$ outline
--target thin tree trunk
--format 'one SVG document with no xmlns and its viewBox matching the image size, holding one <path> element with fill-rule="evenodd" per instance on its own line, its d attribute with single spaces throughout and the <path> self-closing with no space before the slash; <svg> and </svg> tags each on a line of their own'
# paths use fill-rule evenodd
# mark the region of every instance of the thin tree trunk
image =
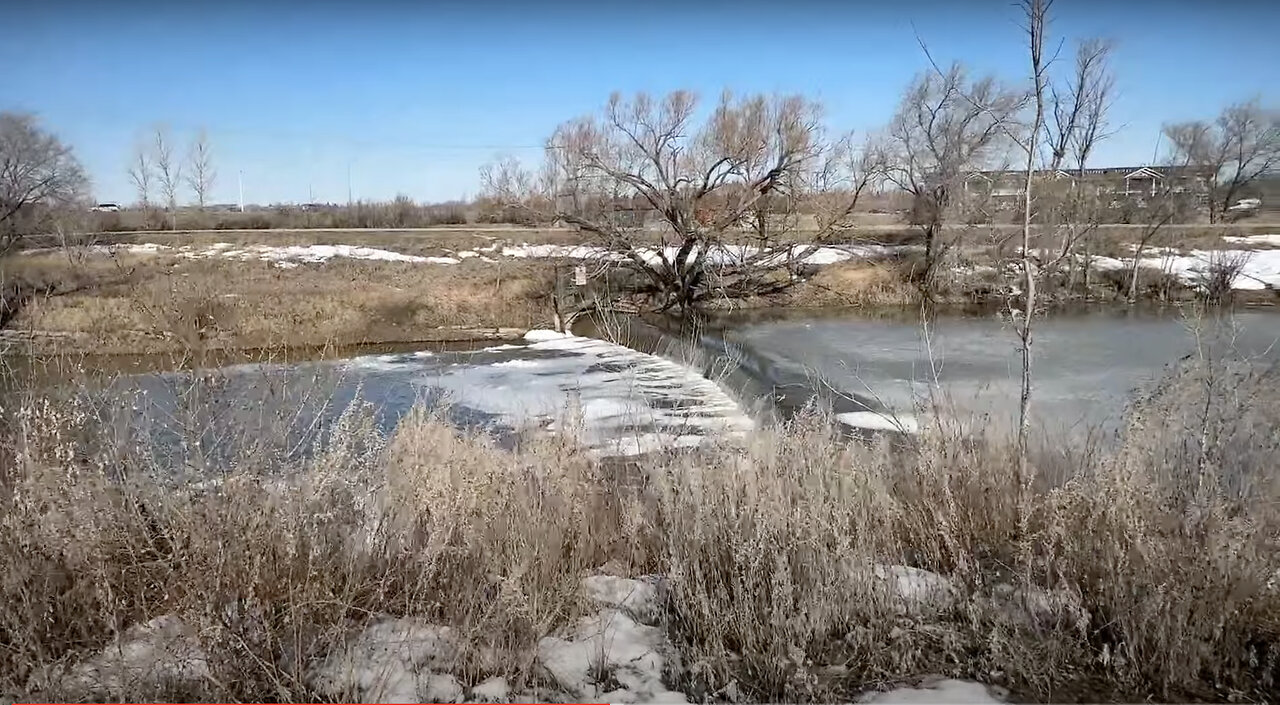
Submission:
<svg viewBox="0 0 1280 705">
<path fill-rule="evenodd" d="M 1031 60 L 1034 84 L 1035 118 L 1028 136 L 1022 237 L 1022 260 L 1024 295 L 1024 310 L 1020 332 L 1022 365 L 1018 436 L 1019 478 L 1024 497 L 1030 488 L 1028 461 L 1028 443 L 1032 394 L 1032 337 L 1036 298 L 1036 280 L 1030 248 L 1031 240 L 1034 172 L 1037 142 L 1044 120 L 1044 77 L 1041 59 L 1047 8 L 1043 0 L 1030 0 L 1027 9 Z"/>
<path fill-rule="evenodd" d="M 1127 298 L 1130 303 L 1136 302 L 1139 276 L 1139 265 L 1144 247 L 1145 243 L 1137 249 L 1134 255 L 1131 267 L 1129 287 Z"/>
</svg>

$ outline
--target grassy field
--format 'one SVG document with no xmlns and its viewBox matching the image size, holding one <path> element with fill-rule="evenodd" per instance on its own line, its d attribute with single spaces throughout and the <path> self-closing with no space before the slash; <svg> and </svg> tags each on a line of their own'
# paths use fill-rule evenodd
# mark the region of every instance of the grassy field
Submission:
<svg viewBox="0 0 1280 705">
<path fill-rule="evenodd" d="M 84 350 L 108 353 L 140 353 L 197 348 L 270 348 L 284 346 L 352 345 L 378 342 L 458 340 L 491 336 L 497 328 L 528 328 L 549 323 L 553 268 L 545 262 L 513 260 L 491 265 L 478 262 L 426 267 L 413 263 L 335 259 L 325 264 L 283 269 L 261 261 L 185 260 L 170 256 L 130 255 L 88 257 L 82 262 L 70 262 L 59 253 L 22 256 L 17 265 L 30 282 L 72 282 L 69 293 L 31 298 L 9 328 L 15 331 L 31 330 Z"/>
</svg>

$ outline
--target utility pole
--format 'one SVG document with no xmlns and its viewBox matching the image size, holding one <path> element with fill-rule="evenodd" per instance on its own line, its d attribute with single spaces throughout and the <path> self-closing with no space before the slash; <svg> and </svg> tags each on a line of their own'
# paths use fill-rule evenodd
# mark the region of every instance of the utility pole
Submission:
<svg viewBox="0 0 1280 705">
<path fill-rule="evenodd" d="M 347 169 L 348 197 L 347 207 L 351 207 L 353 201 L 352 196 L 351 168 L 350 162 L 348 160 Z"/>
<path fill-rule="evenodd" d="M 242 214 L 244 211 L 244 204 L 243 181 L 243 170 L 241 169 L 238 174 L 239 200 L 239 209 Z"/>
</svg>

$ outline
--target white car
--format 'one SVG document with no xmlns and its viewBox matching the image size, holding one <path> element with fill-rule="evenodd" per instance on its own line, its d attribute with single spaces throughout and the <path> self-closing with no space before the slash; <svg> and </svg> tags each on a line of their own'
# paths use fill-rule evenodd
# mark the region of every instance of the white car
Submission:
<svg viewBox="0 0 1280 705">
<path fill-rule="evenodd" d="M 1261 205 L 1261 200 L 1256 198 L 1251 198 L 1247 199 L 1242 199 L 1235 204 L 1226 209 L 1229 211 L 1249 211 L 1258 209 Z"/>
<path fill-rule="evenodd" d="M 120 212 L 120 206 L 112 203 L 105 203 L 94 206 L 91 210 L 95 212 Z"/>
</svg>

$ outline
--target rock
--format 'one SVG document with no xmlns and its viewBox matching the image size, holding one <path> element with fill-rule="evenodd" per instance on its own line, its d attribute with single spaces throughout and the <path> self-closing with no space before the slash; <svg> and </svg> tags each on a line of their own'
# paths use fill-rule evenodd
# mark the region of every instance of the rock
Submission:
<svg viewBox="0 0 1280 705">
<path fill-rule="evenodd" d="M 315 688 L 336 698 L 354 698 L 364 702 L 455 702 L 462 700 L 462 688 L 453 677 L 435 673 L 451 669 L 460 650 L 453 628 L 423 623 L 417 620 L 390 618 L 370 626 L 326 658 L 310 677 Z"/>
<path fill-rule="evenodd" d="M 984 705 L 1001 703 L 1002 700 L 995 698 L 984 685 L 976 682 L 948 679 L 918 688 L 901 688 L 889 691 L 864 695 L 860 702 L 865 703 L 881 703 L 937 705 Z"/>
<path fill-rule="evenodd" d="M 69 692 L 88 697 L 92 694 L 108 694 L 116 698 L 126 698 L 142 692 L 187 691 L 200 688 L 211 677 L 207 654 L 200 645 L 195 633 L 180 617 L 165 615 L 132 627 L 113 643 L 89 659 L 78 664 L 49 684 Z"/>
<path fill-rule="evenodd" d="M 649 581 L 624 578 L 608 575 L 596 575 L 583 579 L 582 586 L 585 596 L 599 606 L 621 609 L 640 622 L 651 626 L 657 624 L 661 616 L 660 604 L 656 585 Z"/>
<path fill-rule="evenodd" d="M 885 596 L 892 602 L 899 613 L 911 616 L 920 616 L 937 613 L 953 607 L 957 601 L 958 591 L 953 583 L 946 577 L 933 572 L 908 566 L 875 564 L 870 573 Z"/>
<path fill-rule="evenodd" d="M 605 702 L 670 703 L 686 703 L 684 694 L 667 690 L 660 677 L 675 653 L 661 629 L 640 624 L 618 609 L 602 609 L 596 614 L 581 619 L 577 625 L 562 637 L 547 636 L 540 640 L 537 649 L 539 662 L 559 685 L 577 698 L 603 698 Z"/>
<path fill-rule="evenodd" d="M 476 702 L 487 703 L 507 703 L 510 696 L 510 686 L 504 677 L 492 677 L 476 685 L 471 691 L 471 699 Z"/>
</svg>

